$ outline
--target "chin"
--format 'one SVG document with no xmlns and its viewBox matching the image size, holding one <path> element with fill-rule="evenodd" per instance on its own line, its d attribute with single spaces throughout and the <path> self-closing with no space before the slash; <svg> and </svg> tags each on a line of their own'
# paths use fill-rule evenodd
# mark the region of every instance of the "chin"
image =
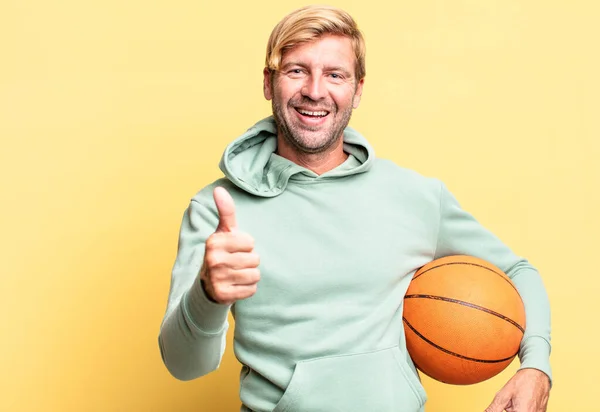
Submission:
<svg viewBox="0 0 600 412">
<path fill-rule="evenodd" d="M 301 139 L 303 140 L 296 140 L 296 144 L 298 148 L 309 154 L 316 154 L 324 152 L 331 148 L 334 144 L 336 140 L 330 141 L 325 140 L 327 139 L 311 140 Z"/>
</svg>

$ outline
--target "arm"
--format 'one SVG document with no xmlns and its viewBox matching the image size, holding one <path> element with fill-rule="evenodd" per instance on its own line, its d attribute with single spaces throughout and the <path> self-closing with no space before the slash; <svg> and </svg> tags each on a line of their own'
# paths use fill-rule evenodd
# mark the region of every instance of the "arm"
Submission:
<svg viewBox="0 0 600 412">
<path fill-rule="evenodd" d="M 520 370 L 532 368 L 543 372 L 551 379 L 551 370 L 549 362 L 550 348 L 550 308 L 548 298 L 540 276 L 535 268 L 524 259 L 517 256 L 494 235 L 482 226 L 469 214 L 461 209 L 457 201 L 442 183 L 440 191 L 440 222 L 437 247 L 435 258 L 451 255 L 461 254 L 474 256 L 489 261 L 501 269 L 511 278 L 520 294 L 525 306 L 526 316 L 526 328 L 519 352 L 519 356 L 521 363 Z"/>
<path fill-rule="evenodd" d="M 206 296 L 198 275 L 204 259 L 205 241 L 213 232 L 218 223 L 217 213 L 193 199 L 184 215 L 180 231 L 178 251 L 173 270 L 167 308 L 160 330 L 159 345 L 164 364 L 173 376 L 181 380 L 190 380 L 204 375 L 217 369 L 224 353 L 228 326 L 227 316 L 230 306 L 211 302 Z"/>
</svg>

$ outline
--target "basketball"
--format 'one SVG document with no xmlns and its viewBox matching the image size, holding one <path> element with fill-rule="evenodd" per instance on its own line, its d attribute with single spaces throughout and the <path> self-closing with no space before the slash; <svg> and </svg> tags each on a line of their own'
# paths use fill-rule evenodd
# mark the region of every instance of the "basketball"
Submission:
<svg viewBox="0 0 600 412">
<path fill-rule="evenodd" d="M 470 256 L 449 256 L 435 260 L 420 268 L 413 277 L 404 299 L 403 321 L 408 351 L 417 368 L 429 377 L 448 384 L 467 385 L 481 382 L 495 376 L 507 367 L 517 355 L 525 327 L 525 310 L 520 296 L 510 278 L 497 267 L 486 261 Z"/>
</svg>

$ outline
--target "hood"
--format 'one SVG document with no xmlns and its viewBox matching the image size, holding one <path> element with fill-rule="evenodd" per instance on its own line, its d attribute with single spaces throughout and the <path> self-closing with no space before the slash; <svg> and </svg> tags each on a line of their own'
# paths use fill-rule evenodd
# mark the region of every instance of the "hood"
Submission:
<svg viewBox="0 0 600 412">
<path fill-rule="evenodd" d="M 221 159 L 219 166 L 227 178 L 237 186 L 249 193 L 263 197 L 275 197 L 284 191 L 290 181 L 296 180 L 311 181 L 319 181 L 338 178 L 364 172 L 369 169 L 374 158 L 373 150 L 364 137 L 349 126 L 344 131 L 344 151 L 350 155 L 345 162 L 332 170 L 320 175 L 276 154 L 277 144 L 277 130 L 273 115 L 258 122 L 242 135 L 227 146 Z"/>
</svg>

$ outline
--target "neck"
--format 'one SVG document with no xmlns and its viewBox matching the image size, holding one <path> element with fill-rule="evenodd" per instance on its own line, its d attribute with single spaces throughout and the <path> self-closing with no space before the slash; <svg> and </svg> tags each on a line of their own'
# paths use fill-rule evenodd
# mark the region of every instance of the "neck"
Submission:
<svg viewBox="0 0 600 412">
<path fill-rule="evenodd" d="M 348 158 L 348 154 L 343 151 L 343 138 L 341 138 L 330 148 L 326 151 L 321 153 L 304 153 L 300 152 L 292 146 L 287 143 L 283 137 L 279 134 L 277 138 L 277 154 L 297 164 L 310 170 L 319 175 L 327 172 L 335 168 L 343 163 Z"/>
</svg>

